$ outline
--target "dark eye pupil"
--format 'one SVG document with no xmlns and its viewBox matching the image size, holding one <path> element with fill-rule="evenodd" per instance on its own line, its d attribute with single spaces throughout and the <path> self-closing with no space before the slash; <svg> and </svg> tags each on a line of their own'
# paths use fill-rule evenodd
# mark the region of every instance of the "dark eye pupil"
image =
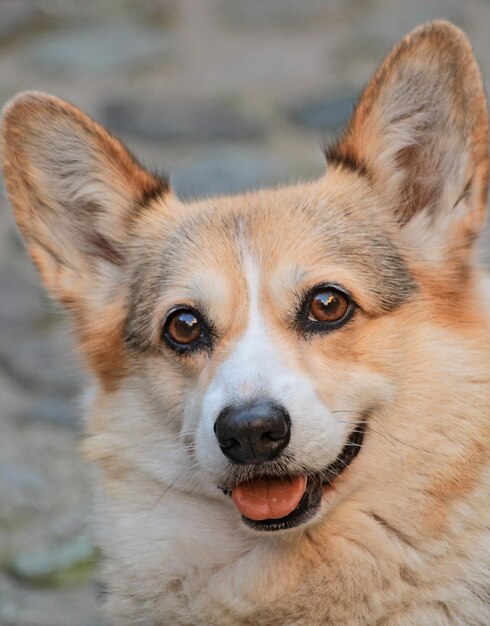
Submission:
<svg viewBox="0 0 490 626">
<path fill-rule="evenodd" d="M 175 323 L 176 327 L 180 332 L 187 333 L 192 336 L 194 329 L 198 323 L 197 318 L 190 313 L 182 313 L 176 318 Z"/>
<path fill-rule="evenodd" d="M 340 306 L 340 301 L 333 293 L 327 292 L 325 293 L 320 293 L 315 296 L 315 303 L 319 306 L 324 310 L 329 312 L 330 314 L 334 314 L 338 310 Z"/>
<path fill-rule="evenodd" d="M 181 311 L 175 313 L 171 318 L 168 324 L 168 333 L 172 340 L 181 344 L 189 344 L 199 339 L 202 333 L 202 326 L 195 314 L 190 311 Z"/>
<path fill-rule="evenodd" d="M 334 322 L 340 320 L 346 313 L 349 307 L 349 303 L 347 297 L 340 292 L 332 290 L 325 290 L 316 293 L 313 297 L 310 303 L 309 319 L 322 322 Z"/>
</svg>

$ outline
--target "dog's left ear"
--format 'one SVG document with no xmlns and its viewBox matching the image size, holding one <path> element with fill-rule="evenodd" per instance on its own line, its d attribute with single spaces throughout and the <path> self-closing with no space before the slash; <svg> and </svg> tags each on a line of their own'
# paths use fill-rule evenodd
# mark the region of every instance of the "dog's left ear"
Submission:
<svg viewBox="0 0 490 626">
<path fill-rule="evenodd" d="M 56 97 L 36 92 L 28 92 L 15 97 L 4 109 L 0 132 L 5 182 L 18 224 L 33 259 L 50 294 L 64 305 L 72 315 L 82 351 L 104 384 L 111 385 L 125 372 L 126 359 L 123 347 L 128 260 L 130 256 L 135 222 L 153 200 L 159 200 L 159 215 L 164 215 L 171 194 L 165 181 L 145 170 L 121 143 L 104 128 L 74 106 Z"/>
<path fill-rule="evenodd" d="M 108 297 L 118 282 L 125 259 L 132 220 L 150 198 L 168 193 L 166 182 L 146 171 L 119 141 L 100 125 L 72 105 L 54 96 L 36 92 L 26 92 L 14 98 L 4 109 L 1 131 L 5 181 L 19 227 L 46 286 L 52 295 L 74 312 L 84 308 L 91 312 L 97 300 L 97 294 Z"/>
<path fill-rule="evenodd" d="M 486 102 L 479 70 L 468 40 L 462 32 L 450 23 L 437 21 L 418 28 L 404 38 L 382 64 L 364 91 L 342 138 L 326 155 L 331 162 L 343 163 L 364 172 L 388 199 L 400 224 L 410 226 L 404 230 L 413 238 L 427 237 L 428 231 L 437 232 L 451 249 L 467 250 L 484 223 L 488 181 L 488 119 Z"/>
</svg>

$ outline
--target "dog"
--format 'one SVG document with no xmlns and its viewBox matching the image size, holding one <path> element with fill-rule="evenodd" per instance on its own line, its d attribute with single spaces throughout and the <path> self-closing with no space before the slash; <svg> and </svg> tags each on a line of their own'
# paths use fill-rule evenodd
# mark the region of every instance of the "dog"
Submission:
<svg viewBox="0 0 490 626">
<path fill-rule="evenodd" d="M 327 172 L 318 181 L 184 203 L 176 198 L 165 179 L 145 170 L 115 137 L 75 107 L 55 97 L 35 92 L 19 94 L 3 110 L 2 137 L 5 182 L 21 233 L 50 294 L 67 309 L 94 385 L 87 408 L 84 455 L 98 467 L 96 491 L 96 532 L 103 556 L 102 577 L 108 589 L 104 609 L 111 625 L 273 626 L 278 625 L 482 625 L 490 623 L 490 473 L 490 303 L 488 278 L 475 259 L 475 241 L 484 224 L 488 176 L 488 119 L 480 72 L 466 36 L 452 24 L 438 20 L 413 30 L 390 53 L 364 90 L 342 135 L 326 149 Z"/>
</svg>

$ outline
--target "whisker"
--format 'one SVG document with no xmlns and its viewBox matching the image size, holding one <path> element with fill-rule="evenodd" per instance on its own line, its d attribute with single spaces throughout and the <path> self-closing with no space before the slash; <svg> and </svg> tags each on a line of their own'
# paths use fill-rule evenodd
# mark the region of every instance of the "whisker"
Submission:
<svg viewBox="0 0 490 626">
<path fill-rule="evenodd" d="M 430 450 L 416 446 L 401 439 L 390 433 L 387 429 L 385 424 L 380 420 L 374 416 L 370 416 L 369 419 L 358 420 L 356 423 L 361 424 L 359 423 L 369 424 L 372 422 L 374 422 L 382 428 L 386 434 L 386 436 L 401 444 L 413 449 L 429 454 L 440 454 L 444 456 L 448 456 L 447 453 L 440 452 L 435 450 Z M 341 413 L 346 413 L 362 415 L 362 411 L 347 410 L 336 410 L 331 412 L 332 414 Z M 369 429 L 374 433 L 383 436 L 381 433 L 378 433 L 371 428 Z M 344 423 L 351 423 L 344 420 L 338 420 L 339 422 Z"/>
<path fill-rule="evenodd" d="M 157 499 L 154 504 L 152 508 L 149 510 L 147 518 L 146 518 L 144 526 L 148 524 L 149 520 L 155 509 L 169 490 L 174 486 L 177 481 L 177 477 L 171 484 L 166 487 Z"/>
</svg>

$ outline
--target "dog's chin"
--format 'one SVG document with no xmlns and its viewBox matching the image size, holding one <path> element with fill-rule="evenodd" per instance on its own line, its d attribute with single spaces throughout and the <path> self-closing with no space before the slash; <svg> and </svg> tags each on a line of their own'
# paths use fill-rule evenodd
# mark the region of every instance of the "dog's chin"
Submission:
<svg viewBox="0 0 490 626">
<path fill-rule="evenodd" d="M 324 494 L 328 491 L 357 456 L 361 450 L 363 444 L 365 431 L 365 422 L 363 421 L 353 429 L 346 443 L 337 458 L 322 470 L 303 474 L 304 493 L 295 508 L 283 517 L 267 519 L 252 519 L 242 514 L 242 520 L 251 529 L 261 532 L 268 532 L 292 529 L 302 525 L 313 519 L 319 512 Z M 287 474 L 283 469 L 279 475 L 277 471 L 268 472 L 266 466 L 256 467 L 255 472 L 247 478 L 246 484 L 253 484 L 254 480 L 263 480 L 268 478 L 294 482 L 299 478 L 298 473 Z M 226 495 L 232 496 L 233 488 L 244 483 L 238 482 L 234 486 L 226 487 L 220 487 Z"/>
</svg>

